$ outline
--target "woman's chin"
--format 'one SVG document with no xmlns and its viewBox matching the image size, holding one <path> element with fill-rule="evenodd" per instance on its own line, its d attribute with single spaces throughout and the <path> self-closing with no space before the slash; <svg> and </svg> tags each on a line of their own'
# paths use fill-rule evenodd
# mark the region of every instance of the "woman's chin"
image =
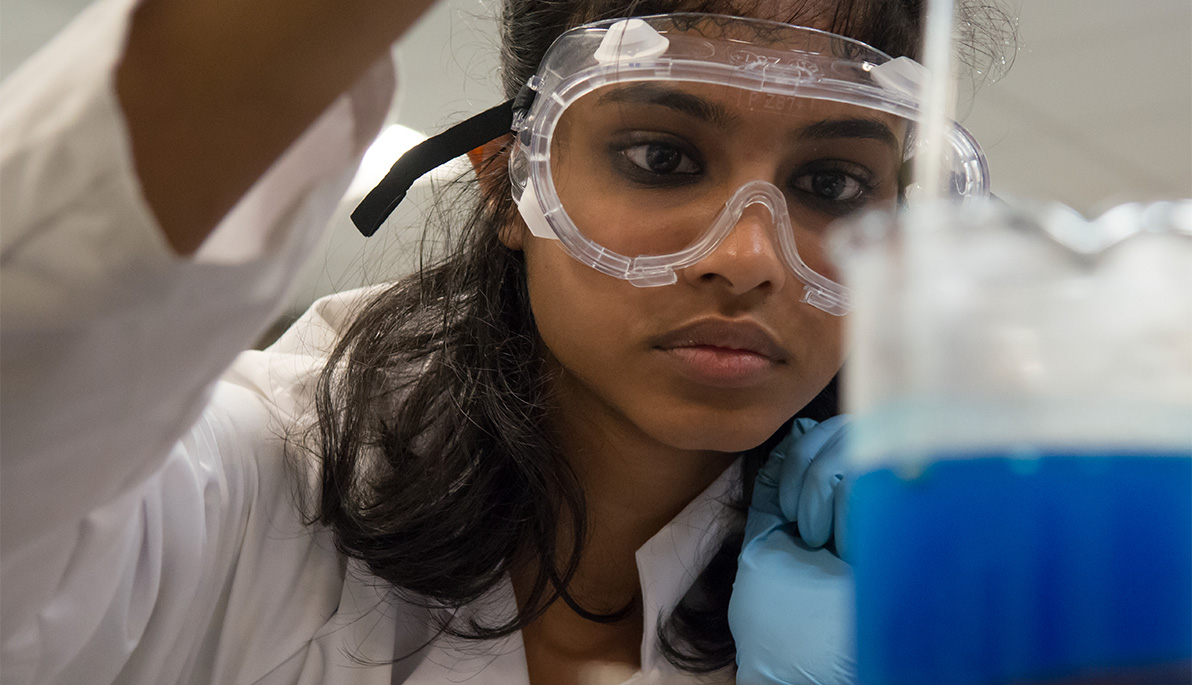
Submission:
<svg viewBox="0 0 1192 685">
<path fill-rule="evenodd" d="M 695 424 L 690 423 L 662 428 L 654 434 L 659 441 L 679 449 L 702 452 L 740 453 L 754 448 L 765 442 L 785 423 L 785 419 L 767 422 L 751 421 L 744 424 L 739 420 L 719 422 L 714 421 Z"/>
</svg>

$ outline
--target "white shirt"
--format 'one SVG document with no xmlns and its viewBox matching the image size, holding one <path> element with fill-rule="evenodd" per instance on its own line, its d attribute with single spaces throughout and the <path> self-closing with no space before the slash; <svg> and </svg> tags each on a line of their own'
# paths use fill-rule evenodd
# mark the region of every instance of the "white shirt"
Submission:
<svg viewBox="0 0 1192 685">
<path fill-rule="evenodd" d="M 231 211 L 193 259 L 173 256 L 141 193 L 112 79 L 134 0 L 103 0 L 9 79 L 0 91 L 0 374 L 0 580 L 0 652 L 4 683 L 203 683 L 516 684 L 528 681 L 519 635 L 484 644 L 437 639 L 427 648 L 433 616 L 388 596 L 382 583 L 336 553 L 329 530 L 302 524 L 294 489 L 313 485 L 317 468 L 310 460 L 286 467 L 285 438 L 309 411 L 311 382 L 363 294 L 351 293 L 322 300 L 268 352 L 242 352 L 278 312 L 294 274 L 313 247 L 391 101 L 392 71 L 383 63 L 325 112 Z M 721 540 L 723 503 L 740 476 L 735 465 L 636 553 L 645 609 L 642 670 L 628 682 L 707 682 L 677 672 L 658 651 L 657 618 L 683 595 Z M 465 611 L 510 613 L 513 607 L 508 583 Z"/>
</svg>

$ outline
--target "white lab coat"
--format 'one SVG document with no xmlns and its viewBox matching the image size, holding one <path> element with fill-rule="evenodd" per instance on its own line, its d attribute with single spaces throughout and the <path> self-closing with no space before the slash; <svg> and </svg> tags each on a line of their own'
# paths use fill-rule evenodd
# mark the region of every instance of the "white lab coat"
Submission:
<svg viewBox="0 0 1192 685">
<path fill-rule="evenodd" d="M 480 645 L 431 638 L 429 611 L 390 598 L 381 582 L 336 554 L 329 531 L 302 523 L 293 492 L 314 483 L 317 466 L 308 458 L 285 465 L 285 437 L 308 416 L 311 385 L 329 346 L 363 296 L 359 291 L 322 300 L 268 352 L 242 352 L 276 314 L 296 269 L 310 253 L 391 100 L 392 71 L 383 64 L 331 107 L 233 209 L 193 259 L 173 256 L 141 194 L 112 78 L 134 0 L 103 0 L 11 78 L 0 92 L 0 267 L 0 370 L 0 527 L 0 639 L 4 683 L 145 683 L 360 683 L 526 683 L 527 674 L 519 636 Z M 721 539 L 723 503 L 738 478 L 736 465 L 636 553 L 646 609 L 641 671 L 629 682 L 698 681 L 678 674 L 657 651 L 657 617 L 679 600 Z M 508 583 L 467 610 L 506 616 L 513 608 Z"/>
</svg>

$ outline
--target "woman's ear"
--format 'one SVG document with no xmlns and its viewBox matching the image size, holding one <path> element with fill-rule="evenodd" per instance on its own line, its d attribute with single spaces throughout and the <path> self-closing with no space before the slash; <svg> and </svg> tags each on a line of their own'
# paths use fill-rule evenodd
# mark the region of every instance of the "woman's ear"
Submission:
<svg viewBox="0 0 1192 685">
<path fill-rule="evenodd" d="M 488 142 L 468 152 L 467 155 L 478 178 L 482 201 L 493 208 L 501 206 L 502 200 L 508 198 L 509 191 L 508 168 L 508 160 L 509 148 L 512 143 L 511 132 Z M 499 238 L 504 245 L 514 250 L 521 250 L 524 242 L 525 225 L 517 213 L 513 212 L 500 229 Z"/>
</svg>

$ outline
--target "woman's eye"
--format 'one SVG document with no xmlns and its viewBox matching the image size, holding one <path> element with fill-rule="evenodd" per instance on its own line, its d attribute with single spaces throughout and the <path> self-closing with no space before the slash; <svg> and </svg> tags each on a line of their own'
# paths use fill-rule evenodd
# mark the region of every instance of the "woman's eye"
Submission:
<svg viewBox="0 0 1192 685">
<path fill-rule="evenodd" d="M 795 177 L 792 184 L 795 189 L 812 195 L 817 198 L 834 202 L 849 203 L 860 200 L 869 189 L 865 181 L 851 174 L 837 170 L 825 170 L 804 173 Z"/>
<path fill-rule="evenodd" d="M 672 145 L 661 143 L 647 143 L 630 146 L 622 150 L 621 154 L 638 168 L 653 174 L 694 174 L 700 171 L 699 165 L 681 150 Z"/>
</svg>

